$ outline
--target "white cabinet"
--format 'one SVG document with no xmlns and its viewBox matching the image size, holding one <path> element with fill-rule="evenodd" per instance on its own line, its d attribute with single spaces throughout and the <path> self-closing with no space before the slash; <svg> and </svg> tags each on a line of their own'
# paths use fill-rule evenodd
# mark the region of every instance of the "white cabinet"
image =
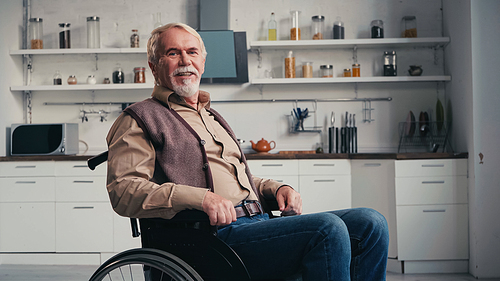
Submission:
<svg viewBox="0 0 500 281">
<path fill-rule="evenodd" d="M 299 179 L 298 160 L 247 160 L 251 173 L 256 177 L 272 179 L 289 185 L 293 187 L 296 191 L 300 192 Z"/>
</svg>

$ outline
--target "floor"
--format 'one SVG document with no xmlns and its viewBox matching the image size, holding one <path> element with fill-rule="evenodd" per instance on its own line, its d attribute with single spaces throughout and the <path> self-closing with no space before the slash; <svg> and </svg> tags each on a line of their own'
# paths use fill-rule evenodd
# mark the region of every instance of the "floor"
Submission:
<svg viewBox="0 0 500 281">
<path fill-rule="evenodd" d="M 96 268 L 96 266 L 52 266 L 30 265 L 0 265 L 0 281 L 29 281 L 33 280 L 42 281 L 83 281 L 88 279 Z M 405 274 L 387 273 L 387 281 L 472 281 L 477 279 L 467 274 Z M 482 279 L 480 280 L 496 281 L 500 281 L 500 277 L 496 279 Z"/>
</svg>

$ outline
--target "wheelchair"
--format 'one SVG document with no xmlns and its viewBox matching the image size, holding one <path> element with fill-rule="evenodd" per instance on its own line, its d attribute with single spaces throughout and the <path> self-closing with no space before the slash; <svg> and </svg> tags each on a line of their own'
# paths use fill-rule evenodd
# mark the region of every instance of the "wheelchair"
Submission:
<svg viewBox="0 0 500 281">
<path fill-rule="evenodd" d="M 147 219 L 139 219 L 140 230 L 136 218 L 131 218 L 132 237 L 141 237 L 142 248 L 128 250 L 117 254 L 106 261 L 96 270 L 89 280 L 93 281 L 110 280 L 181 281 L 251 281 L 250 276 L 243 262 L 232 248 L 217 237 L 217 226 L 211 226 L 207 214 L 197 210 L 186 210 L 178 213 L 174 218 L 168 220 L 159 218 Z M 97 165 L 107 161 L 108 153 L 104 152 L 88 160 L 88 167 L 93 171 Z M 278 204 L 274 204 L 275 209 Z"/>
</svg>

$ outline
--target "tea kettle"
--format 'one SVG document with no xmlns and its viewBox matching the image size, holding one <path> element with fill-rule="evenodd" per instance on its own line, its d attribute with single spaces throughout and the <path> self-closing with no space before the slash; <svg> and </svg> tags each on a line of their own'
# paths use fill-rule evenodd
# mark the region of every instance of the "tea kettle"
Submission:
<svg viewBox="0 0 500 281">
<path fill-rule="evenodd" d="M 255 143 L 252 141 L 249 142 L 252 144 L 252 149 L 258 152 L 259 153 L 266 153 L 271 150 L 275 148 L 276 145 L 274 141 L 269 142 L 265 140 L 263 138 L 256 143 Z M 272 148 L 271 146 L 272 144 Z"/>
</svg>

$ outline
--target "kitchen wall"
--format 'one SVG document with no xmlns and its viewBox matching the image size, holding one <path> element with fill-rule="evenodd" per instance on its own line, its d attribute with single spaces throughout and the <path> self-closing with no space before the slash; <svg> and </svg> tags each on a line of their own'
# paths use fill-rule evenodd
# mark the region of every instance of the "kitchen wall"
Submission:
<svg viewBox="0 0 500 281">
<path fill-rule="evenodd" d="M 391 102 L 373 102 L 372 118 L 376 121 L 363 123 L 362 103 L 300 103 L 295 106 L 317 110 L 315 116 L 306 120 L 306 125 L 321 125 L 325 132 L 331 111 L 336 112 L 336 125 L 340 125 L 341 117 L 347 111 L 355 115 L 358 127 L 360 152 L 395 152 L 399 142 L 397 124 L 405 120 L 410 109 L 417 115 L 421 111 L 433 112 L 437 98 L 446 99 L 443 83 L 420 82 L 416 83 L 359 83 L 356 92 L 354 84 L 302 85 L 268 85 L 261 87 L 249 84 L 237 85 L 203 85 L 202 89 L 209 91 L 212 95 L 213 100 L 308 98 L 393 98 Z M 247 31 L 247 42 L 264 39 L 271 11 L 275 12 L 278 23 L 278 38 L 287 39 L 290 26 L 290 10 L 295 9 L 301 10 L 300 23 L 303 38 L 311 37 L 310 28 L 311 16 L 321 14 L 325 16 L 329 32 L 338 15 L 346 25 L 346 39 L 369 38 L 370 20 L 380 19 L 384 21 L 385 37 L 399 37 L 401 18 L 406 15 L 415 15 L 418 20 L 419 37 L 442 37 L 442 23 L 441 2 L 433 0 L 420 1 L 400 0 L 333 1 L 327 0 L 301 1 L 294 0 L 279 1 L 254 0 L 250 1 L 230 1 L 230 28 L 235 31 Z M 149 31 L 153 28 L 156 12 L 161 10 L 163 23 L 179 21 L 198 27 L 198 1 L 191 0 L 179 1 L 144 0 L 139 2 L 128 0 L 117 1 L 107 0 L 103 1 L 91 0 L 83 2 L 55 0 L 32 0 L 32 17 L 44 18 L 44 48 L 57 48 L 58 22 L 71 22 L 72 48 L 86 48 L 86 16 L 97 15 L 101 18 L 101 47 L 127 47 L 131 29 L 138 28 L 141 35 L 141 47 L 145 47 Z M 82 142 L 80 153 L 93 154 L 106 149 L 105 136 L 112 122 L 120 112 L 118 106 L 59 106 L 43 105 L 48 102 L 84 102 L 101 101 L 132 102 L 142 100 L 150 95 L 150 90 L 124 91 L 33 92 L 32 123 L 57 122 L 80 122 L 80 139 L 89 145 L 88 150 Z M 294 103 L 239 103 L 223 104 L 213 103 L 214 107 L 225 116 L 240 139 L 246 140 L 244 150 L 251 152 L 249 140 L 267 139 L 276 141 L 277 150 L 310 150 L 323 143 L 326 149 L 326 135 L 316 133 L 289 134 L 288 116 L 294 107 Z M 55 70 L 60 70 L 64 80 L 71 74 L 75 74 L 81 84 L 89 74 L 95 75 L 98 81 L 110 76 L 116 63 L 120 63 L 127 75 L 126 82 L 132 80 L 132 69 L 136 66 L 147 66 L 145 55 L 125 55 L 93 55 L 35 56 L 31 84 L 50 84 Z M 422 64 L 425 75 L 443 75 L 443 53 L 430 48 L 398 49 L 398 75 L 406 75 L 409 64 Z M 321 64 L 333 64 L 337 75 L 352 64 L 353 50 L 313 51 L 295 51 L 298 66 L 303 61 L 314 61 L 315 76 Z M 262 78 L 266 71 L 272 71 L 274 77 L 283 77 L 283 65 L 284 51 L 265 51 L 262 55 L 262 67 L 259 69 L 258 56 L 253 52 L 248 54 L 250 78 Z M 385 49 L 360 49 L 358 53 L 362 76 L 381 75 L 382 54 Z M 10 108 L 14 99 L 19 105 L 22 93 L 10 93 L 8 86 L 22 83 L 16 75 L 1 85 L 3 107 Z M 7 19 L 2 19 L 3 26 L 18 26 L 22 24 L 22 10 L 9 3 Z M 105 122 L 100 122 L 98 117 L 90 117 L 89 122 L 81 123 L 80 109 L 112 111 Z M 4 128 L 15 122 L 24 122 L 18 105 L 14 116 L 1 121 Z M 20 69 L 20 58 L 6 55 L 7 50 L 3 49 L 2 58 L 7 61 L 17 60 L 15 68 Z M 0 145 L 0 153 L 6 149 L 2 139 Z M 152 77 L 148 69 L 147 81 L 151 83 Z M 18 41 L 9 48 L 19 49 Z M 327 32 L 327 39 L 333 36 Z"/>
</svg>

